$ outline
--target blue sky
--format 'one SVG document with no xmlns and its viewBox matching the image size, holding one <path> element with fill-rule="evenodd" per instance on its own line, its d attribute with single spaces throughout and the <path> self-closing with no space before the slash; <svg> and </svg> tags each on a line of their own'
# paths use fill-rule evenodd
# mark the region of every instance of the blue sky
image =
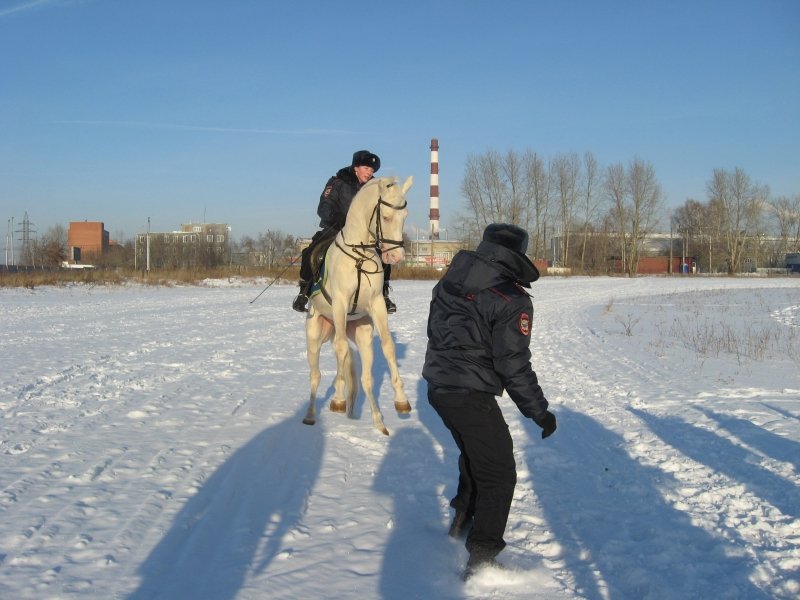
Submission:
<svg viewBox="0 0 800 600">
<path fill-rule="evenodd" d="M 368 148 L 382 157 L 381 175 L 414 176 L 407 230 L 428 227 L 430 138 L 439 138 L 442 228 L 464 203 L 459 189 L 468 155 L 530 149 L 549 159 L 560 153 L 591 151 L 602 166 L 640 158 L 652 164 L 671 207 L 691 197 L 706 201 L 705 186 L 714 168 L 742 167 L 756 181 L 769 186 L 773 196 L 800 194 L 800 1 L 670 1 L 406 0 L 398 2 L 211 0 L 0 0 L 0 217 L 19 222 L 26 211 L 38 232 L 74 220 L 103 220 L 113 237 L 146 231 L 148 216 L 154 231 L 172 230 L 189 221 L 229 222 L 236 238 L 271 229 L 306 236 L 317 230 L 316 205 L 325 182 L 357 149 Z"/>
</svg>

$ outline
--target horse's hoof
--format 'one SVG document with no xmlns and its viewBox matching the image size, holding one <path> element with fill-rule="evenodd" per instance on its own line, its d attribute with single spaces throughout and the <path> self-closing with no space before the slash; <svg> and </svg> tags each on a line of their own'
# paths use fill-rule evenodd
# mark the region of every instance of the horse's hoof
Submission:
<svg viewBox="0 0 800 600">
<path fill-rule="evenodd" d="M 388 430 L 385 426 L 381 431 L 384 435 L 388 436 L 390 435 Z"/>
<path fill-rule="evenodd" d="M 345 413 L 346 409 L 346 401 L 334 401 L 332 400 L 330 404 L 330 411 L 338 413 Z"/>
<path fill-rule="evenodd" d="M 410 403 L 407 402 L 403 403 L 399 403 L 395 402 L 395 408 L 397 413 L 401 414 L 405 414 L 410 413 L 412 409 Z"/>
<path fill-rule="evenodd" d="M 303 424 L 304 424 L 313 426 L 315 423 L 315 419 L 309 418 L 305 418 L 302 420 Z"/>
</svg>

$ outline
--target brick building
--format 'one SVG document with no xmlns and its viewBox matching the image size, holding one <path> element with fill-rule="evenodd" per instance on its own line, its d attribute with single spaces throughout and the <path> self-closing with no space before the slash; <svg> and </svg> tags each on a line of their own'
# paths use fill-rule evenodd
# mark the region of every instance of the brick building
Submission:
<svg viewBox="0 0 800 600">
<path fill-rule="evenodd" d="M 109 251 L 110 243 L 109 233 L 105 230 L 103 222 L 83 222 L 69 222 L 67 239 L 68 255 L 68 264 L 74 264 L 90 262 L 104 255 Z"/>
</svg>

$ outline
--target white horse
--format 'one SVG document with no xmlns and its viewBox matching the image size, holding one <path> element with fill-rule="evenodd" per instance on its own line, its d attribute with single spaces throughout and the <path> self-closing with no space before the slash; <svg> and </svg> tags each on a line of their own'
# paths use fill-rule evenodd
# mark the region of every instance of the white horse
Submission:
<svg viewBox="0 0 800 600">
<path fill-rule="evenodd" d="M 396 410 L 400 414 L 410 412 L 411 407 L 405 394 L 397 366 L 395 347 L 388 326 L 388 318 L 383 292 L 384 275 L 382 263 L 396 264 L 404 260 L 403 227 L 408 211 L 404 195 L 414 182 L 410 176 L 402 185 L 394 178 L 375 178 L 364 185 L 354 198 L 348 211 L 345 225 L 327 251 L 324 264 L 325 273 L 320 293 L 312 295 L 306 325 L 307 357 L 310 369 L 310 403 L 303 423 L 313 425 L 316 420 L 316 397 L 320 379 L 319 358 L 321 346 L 332 338 L 337 360 L 337 372 L 334 384 L 335 391 L 329 409 L 352 416 L 357 389 L 355 367 L 349 340 L 355 341 L 361 358 L 361 384 L 371 408 L 373 424 L 382 433 L 389 435 L 374 396 L 372 371 L 373 357 L 373 327 L 377 329 L 383 353 L 389 366 Z"/>
</svg>

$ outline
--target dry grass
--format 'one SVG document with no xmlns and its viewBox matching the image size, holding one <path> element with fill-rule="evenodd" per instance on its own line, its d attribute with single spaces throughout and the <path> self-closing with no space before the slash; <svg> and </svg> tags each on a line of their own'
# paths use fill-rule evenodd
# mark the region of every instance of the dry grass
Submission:
<svg viewBox="0 0 800 600">
<path fill-rule="evenodd" d="M 437 280 L 441 278 L 446 271 L 433 268 L 417 267 L 393 266 L 391 273 L 391 280 Z"/>
<path fill-rule="evenodd" d="M 765 361 L 780 357 L 789 359 L 796 362 L 800 361 L 800 329 L 780 323 L 775 317 L 777 309 L 769 303 L 780 293 L 775 291 L 771 297 L 760 290 L 754 290 L 744 299 L 738 295 L 732 298 L 730 294 L 724 291 L 706 292 L 703 296 L 703 302 L 698 302 L 696 297 L 690 302 L 676 295 L 675 302 L 681 306 L 681 317 L 663 325 L 663 334 L 679 341 L 687 348 L 693 350 L 701 361 L 726 355 L 735 356 L 739 365 L 747 361 Z M 791 306 L 796 303 L 795 290 L 788 289 L 780 292 L 785 295 L 785 305 L 782 301 L 779 306 Z"/>
<path fill-rule="evenodd" d="M 41 286 L 59 286 L 72 285 L 77 283 L 84 284 L 120 284 L 125 278 L 116 272 L 102 272 L 91 270 L 58 270 L 56 271 L 39 271 L 10 273 L 0 272 L 0 287 L 23 287 L 31 289 Z"/>
<path fill-rule="evenodd" d="M 668 348 L 675 344 L 692 351 L 701 365 L 708 359 L 732 355 L 740 366 L 750 361 L 767 361 L 779 358 L 800 362 L 800 329 L 794 321 L 797 302 L 795 289 L 765 291 L 757 289 L 733 292 L 726 290 L 712 290 L 694 293 L 676 293 L 649 299 L 639 310 L 626 312 L 611 299 L 604 307 L 604 314 L 613 318 L 621 327 L 625 336 L 633 337 L 643 330 L 645 335 L 654 340 L 652 345 L 658 355 L 663 356 Z M 666 314 L 663 307 L 670 307 Z"/>
<path fill-rule="evenodd" d="M 253 278 L 279 278 L 291 281 L 299 279 L 299 267 L 295 266 L 269 269 L 265 267 L 232 266 L 228 267 L 141 271 L 120 269 L 73 270 L 69 269 L 12 273 L 0 272 L 0 287 L 23 287 L 31 289 L 42 286 L 62 286 L 78 284 L 101 285 L 117 285 L 127 282 L 134 282 L 146 285 L 165 286 L 198 284 L 208 279 Z M 438 280 L 445 271 L 423 268 L 393 267 L 391 280 L 413 279 L 418 280 Z"/>
</svg>

